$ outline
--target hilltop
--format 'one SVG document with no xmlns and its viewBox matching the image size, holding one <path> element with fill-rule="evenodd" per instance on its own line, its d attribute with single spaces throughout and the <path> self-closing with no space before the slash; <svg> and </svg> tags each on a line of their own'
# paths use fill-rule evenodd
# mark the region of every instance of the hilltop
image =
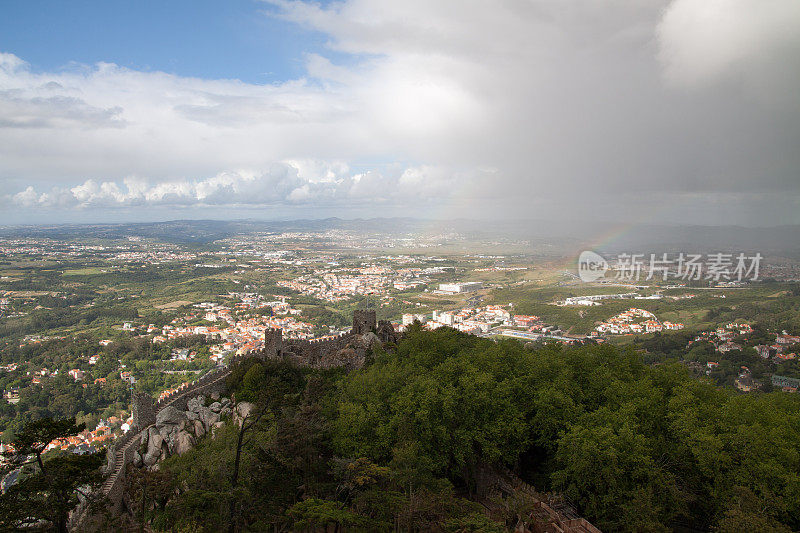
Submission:
<svg viewBox="0 0 800 533">
<path fill-rule="evenodd" d="M 800 525 L 797 491 L 800 397 L 779 393 L 742 396 L 690 378 L 682 365 L 646 366 L 633 351 L 606 346 L 533 349 L 513 340 L 494 342 L 444 328 L 431 332 L 413 328 L 399 344 L 376 350 L 363 368 L 351 372 L 297 367 L 287 361 L 244 360 L 227 383 L 232 396 L 260 414 L 245 433 L 233 418 L 191 450 L 163 461 L 157 472 L 142 472 L 138 487 L 128 487 L 133 519 L 149 522 L 154 529 L 224 530 L 232 520 L 236 529 L 300 529 L 335 525 L 346 530 L 418 529 L 456 531 L 504 531 L 521 524 L 536 528 L 538 501 L 570 501 L 573 509 L 605 531 L 663 531 L 676 529 L 736 531 L 746 524 L 753 530 L 789 531 Z M 537 492 L 502 489 L 510 480 L 529 482 Z M 152 483 L 151 492 L 142 493 L 141 484 Z"/>
</svg>

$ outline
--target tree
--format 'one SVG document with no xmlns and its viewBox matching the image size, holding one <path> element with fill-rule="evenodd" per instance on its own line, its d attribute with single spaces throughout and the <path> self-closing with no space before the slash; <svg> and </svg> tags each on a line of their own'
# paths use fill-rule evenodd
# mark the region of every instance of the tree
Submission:
<svg viewBox="0 0 800 533">
<path fill-rule="evenodd" d="M 361 528 L 367 529 L 369 525 L 369 520 L 348 510 L 339 502 L 314 498 L 309 498 L 294 505 L 287 510 L 287 515 L 293 519 L 296 530 L 301 530 L 319 528 L 326 528 L 330 525 L 334 525 L 334 532 L 338 532 L 342 529 Z"/>
<path fill-rule="evenodd" d="M 76 425 L 74 418 L 57 420 L 50 418 L 43 418 L 29 424 L 14 437 L 13 444 L 14 452 L 5 452 L 4 455 L 17 459 L 21 459 L 25 463 L 27 457 L 33 455 L 36 463 L 41 471 L 45 470 L 42 460 L 42 455 L 47 447 L 52 441 L 66 438 L 77 434 L 85 429 L 85 424 Z"/>
<path fill-rule="evenodd" d="M 276 421 L 275 436 L 271 447 L 272 451 L 285 468 L 300 476 L 302 480 L 302 491 L 305 496 L 317 496 L 317 486 L 324 481 L 328 471 L 328 460 L 331 455 L 329 449 L 327 430 L 327 422 L 321 412 L 320 406 L 314 403 L 303 403 L 298 409 L 285 415 Z"/>
<path fill-rule="evenodd" d="M 83 428 L 74 424 L 74 419 L 62 420 L 42 419 L 26 426 L 18 435 L 13 443 L 18 458 L 34 455 L 30 460 L 23 459 L 17 464 L 34 463 L 38 468 L 7 490 L 0 498 L 0 526 L 10 530 L 26 529 L 43 521 L 49 523 L 54 530 L 66 533 L 69 514 L 80 502 L 79 495 L 90 501 L 96 500 L 93 494 L 104 478 L 100 470 L 104 456 L 104 452 L 82 455 L 69 453 L 43 460 L 43 453 L 47 445 L 55 438 L 63 438 L 74 435 Z"/>
<path fill-rule="evenodd" d="M 541 491 L 557 491 L 591 522 L 608 531 L 735 530 L 738 523 L 755 530 L 800 529 L 800 396 L 780 393 L 743 395 L 691 378 L 681 363 L 646 366 L 638 353 L 605 345 L 573 348 L 549 346 L 531 351 L 515 341 L 494 342 L 443 328 L 429 333 L 413 328 L 392 353 L 376 350 L 374 359 L 361 369 L 346 374 L 316 369 L 298 369 L 282 363 L 254 361 L 236 368 L 229 384 L 237 399 L 255 402 L 267 414 L 252 428 L 229 423 L 189 452 L 161 463 L 176 475 L 176 491 L 164 514 L 172 513 L 171 523 L 153 522 L 162 529 L 225 530 L 231 516 L 243 530 L 282 530 L 305 527 L 455 531 L 493 530 L 497 526 L 481 515 L 476 503 L 457 497 L 485 487 L 484 467 L 503 464 Z M 529 521 L 532 502 L 515 496 L 499 503 L 508 527 L 522 526 Z"/>
<path fill-rule="evenodd" d="M 154 471 L 137 468 L 129 463 L 126 473 L 126 490 L 133 502 L 133 513 L 138 524 L 140 533 L 145 530 L 145 524 L 152 521 L 153 515 L 151 511 L 163 512 L 170 497 L 174 493 L 175 489 L 173 477 L 169 471 L 160 470 Z"/>
<path fill-rule="evenodd" d="M 757 531 L 777 533 L 789 533 L 791 529 L 778 521 L 774 516 L 775 512 L 774 505 L 757 497 L 753 492 L 744 487 L 735 487 L 734 496 L 729 507 L 725 511 L 724 515 L 717 525 L 714 530 L 720 533 L 737 533 L 743 531 Z"/>
<path fill-rule="evenodd" d="M 237 497 L 237 492 L 242 453 L 243 448 L 248 445 L 252 437 L 247 439 L 245 437 L 246 433 L 254 428 L 254 427 L 261 419 L 264 414 L 264 410 L 253 406 L 238 422 L 239 426 L 236 442 L 234 465 L 230 483 L 232 497 L 229 504 L 229 514 L 230 518 L 228 532 L 232 533 L 236 530 L 240 516 L 240 503 Z"/>
</svg>

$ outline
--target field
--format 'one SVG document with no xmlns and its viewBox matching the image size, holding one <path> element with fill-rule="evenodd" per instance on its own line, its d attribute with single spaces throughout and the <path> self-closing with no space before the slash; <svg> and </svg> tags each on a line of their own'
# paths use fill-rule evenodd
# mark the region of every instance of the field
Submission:
<svg viewBox="0 0 800 533">
<path fill-rule="evenodd" d="M 31 381 L 35 372 L 58 370 L 58 387 L 78 396 L 83 388 L 62 377 L 76 367 L 115 385 L 92 391 L 93 417 L 102 405 L 106 414 L 123 409 L 128 391 L 119 374 L 130 368 L 148 391 L 157 392 L 180 382 L 182 373 L 213 366 L 203 339 L 187 340 L 194 349 L 205 354 L 201 363 L 171 360 L 171 350 L 186 346 L 176 341 L 154 346 L 154 333 L 124 331 L 122 324 L 159 331 L 169 324 L 210 325 L 191 305 L 206 301 L 228 306 L 235 320 L 250 316 L 246 310 L 240 318 L 236 305 L 242 298 L 231 294 L 257 294 L 263 303 L 283 298 L 312 336 L 347 329 L 354 310 L 368 305 L 376 309 L 378 319 L 399 322 L 404 313 L 420 314 L 431 320 L 433 312 L 498 305 L 513 314 L 538 315 L 544 323 L 575 337 L 591 333 L 598 323 L 634 306 L 651 311 L 661 320 L 684 323 L 687 330 L 677 333 L 607 336 L 610 343 L 633 346 L 643 353 L 642 342 L 660 340 L 648 353 L 651 360 L 688 356 L 695 362 L 718 356 L 713 353 L 687 353 L 686 335 L 719 327 L 738 319 L 760 326 L 760 342 L 771 342 L 767 335 L 784 330 L 800 334 L 800 289 L 795 283 L 759 282 L 737 289 L 711 289 L 707 287 L 663 288 L 656 283 L 640 287 L 576 281 L 574 264 L 563 258 L 520 253 L 516 246 L 473 245 L 370 247 L 354 252 L 352 240 L 299 235 L 288 239 L 260 236 L 242 237 L 205 244 L 169 244 L 165 242 L 88 241 L 80 254 L 80 239 L 68 244 L 42 240 L 38 251 L 8 252 L 0 258 L 0 364 L 19 364 L 17 370 L 0 374 L 0 387 L 23 389 L 22 411 L 2 415 L 16 425 L 25 417 L 26 401 L 50 405 Z M 336 301 L 282 286 L 277 283 L 305 279 L 330 289 L 338 278 L 363 278 L 365 285 L 376 268 L 384 279 Z M 632 292 L 645 297 L 660 293 L 663 299 L 604 300 L 597 306 L 559 306 L 566 297 Z M 482 281 L 484 289 L 468 294 L 435 294 L 440 283 Z M 731 362 L 719 382 L 730 386 L 741 363 Z M 397 280 L 423 280 L 418 287 L 399 291 L 392 284 Z M 100 353 L 109 356 L 101 367 L 89 365 L 88 357 Z M 72 408 L 66 402 L 54 412 L 90 411 L 90 407 Z M 764 368 L 758 376 L 776 369 Z M 270 313 L 262 306 L 256 313 Z"/>
<path fill-rule="evenodd" d="M 738 319 L 755 320 L 779 316 L 779 320 L 800 326 L 800 320 L 787 311 L 798 298 L 789 290 L 778 284 L 751 285 L 741 289 L 700 289 L 696 288 L 670 289 L 663 291 L 664 298 L 657 300 L 634 299 L 614 300 L 603 300 L 599 306 L 558 306 L 555 302 L 569 297 L 596 294 L 608 294 L 633 292 L 630 288 L 604 286 L 600 287 L 580 285 L 556 286 L 544 284 L 524 284 L 494 291 L 489 301 L 498 304 L 514 303 L 514 313 L 537 315 L 546 321 L 574 334 L 587 334 L 599 323 L 631 307 L 644 309 L 653 313 L 661 320 L 683 323 L 689 329 L 706 329 Z M 639 292 L 643 295 L 649 295 L 657 291 L 655 287 Z M 670 299 L 692 293 L 694 298 Z"/>
</svg>

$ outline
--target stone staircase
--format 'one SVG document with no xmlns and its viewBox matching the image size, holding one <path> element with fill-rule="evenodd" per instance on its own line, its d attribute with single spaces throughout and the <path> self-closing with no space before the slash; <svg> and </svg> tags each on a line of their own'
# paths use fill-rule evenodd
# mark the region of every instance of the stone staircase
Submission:
<svg viewBox="0 0 800 533">
<path fill-rule="evenodd" d="M 125 451 L 134 441 L 133 439 L 124 446 L 124 447 L 116 451 L 114 455 L 114 468 L 110 475 L 105 480 L 101 488 L 103 494 L 108 495 L 111 489 L 116 482 L 125 466 L 124 455 Z M 140 431 L 137 435 L 142 433 Z"/>
<path fill-rule="evenodd" d="M 118 506 L 122 500 L 126 465 L 132 461 L 136 445 L 140 442 L 140 436 L 151 427 L 148 426 L 136 432 L 130 431 L 116 442 L 112 450 L 112 459 L 107 471 L 108 475 L 100 489 L 102 494 L 110 499 L 114 506 Z M 213 370 L 190 384 L 185 388 L 178 391 L 156 403 L 156 414 L 167 407 L 172 406 L 183 408 L 186 398 L 214 388 L 225 380 L 230 375 L 232 364 Z M 70 529 L 78 530 L 86 516 L 88 506 L 81 504 L 73 511 L 70 521 Z M 241 358 L 235 358 L 232 362 L 236 361 Z"/>
<path fill-rule="evenodd" d="M 106 471 L 108 475 L 101 487 L 101 493 L 109 498 L 115 507 L 120 505 L 124 490 L 125 466 L 133 460 L 134 452 L 134 443 L 139 443 L 142 433 L 148 430 L 158 412 L 170 405 L 184 411 L 187 399 L 200 394 L 206 394 L 222 385 L 231 373 L 233 366 L 248 357 L 259 357 L 259 353 L 233 356 L 226 365 L 213 369 L 196 380 L 186 384 L 171 394 L 154 402 L 152 418 L 144 422 L 147 426 L 135 433 L 131 430 L 117 441 L 111 451 L 111 461 Z M 88 505 L 80 504 L 71 514 L 69 530 L 80 530 L 82 522 L 87 518 Z M 344 335 L 335 339 L 310 345 L 322 345 L 326 342 L 335 344 L 343 342 L 348 336 Z"/>
<path fill-rule="evenodd" d="M 122 449 L 116 452 L 114 460 L 115 467 L 113 471 L 105 480 L 101 488 L 102 492 L 107 495 L 118 477 L 119 473 L 122 469 L 123 461 L 123 454 Z"/>
<path fill-rule="evenodd" d="M 529 517 L 535 521 L 534 531 L 538 533 L 602 533 L 599 529 L 578 514 L 574 505 L 564 496 L 560 494 L 541 493 L 532 486 L 524 481 L 506 467 L 497 467 L 498 472 L 502 475 L 497 485 L 501 492 L 511 493 L 516 492 L 528 495 L 535 503 L 535 508 Z"/>
</svg>

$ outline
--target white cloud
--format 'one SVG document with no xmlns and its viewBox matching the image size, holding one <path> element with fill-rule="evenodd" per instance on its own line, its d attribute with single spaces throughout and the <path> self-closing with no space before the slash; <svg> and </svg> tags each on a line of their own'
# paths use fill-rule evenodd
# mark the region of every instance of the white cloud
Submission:
<svg viewBox="0 0 800 533">
<path fill-rule="evenodd" d="M 390 169 L 389 173 L 370 171 L 362 174 L 344 175 L 340 166 L 327 167 L 317 162 L 304 162 L 305 166 L 287 163 L 273 164 L 267 173 L 257 173 L 248 171 L 226 172 L 201 180 L 164 181 L 151 184 L 142 179 L 126 178 L 122 182 L 89 180 L 68 189 L 56 187 L 42 193 L 31 186 L 6 198 L 7 203 L 21 207 L 74 207 L 78 208 L 151 206 L 266 206 L 283 204 L 314 205 L 334 205 L 354 199 L 372 199 L 379 203 L 428 202 L 432 193 L 444 193 L 443 188 L 477 179 L 477 175 L 452 175 L 446 169 L 427 167 L 409 167 L 402 171 L 397 168 Z M 315 174 L 308 173 L 313 169 Z"/>
<path fill-rule="evenodd" d="M 25 190 L 19 192 L 13 195 L 13 199 L 14 203 L 24 207 L 29 207 L 36 206 L 39 202 L 39 196 L 33 188 L 32 186 L 28 186 Z"/>
<path fill-rule="evenodd" d="M 591 211 L 599 194 L 634 194 L 643 205 L 685 192 L 747 194 L 757 190 L 800 196 L 797 170 L 800 166 L 800 111 L 797 97 L 797 37 L 800 33 L 796 0 L 607 0 L 538 0 L 534 2 L 349 0 L 327 4 L 272 0 L 272 15 L 323 32 L 335 52 L 354 55 L 346 64 L 336 64 L 325 49 L 306 55 L 307 77 L 264 86 L 233 80 L 209 80 L 127 69 L 108 63 L 71 67 L 55 72 L 35 72 L 13 54 L 0 54 L 0 179 L 25 185 L 7 192 L 6 203 L 22 206 L 288 205 L 312 214 L 316 205 L 347 207 L 373 198 L 375 204 L 419 206 L 419 201 L 476 205 L 492 200 L 502 215 L 528 215 L 532 199 L 557 213 Z"/>
</svg>

